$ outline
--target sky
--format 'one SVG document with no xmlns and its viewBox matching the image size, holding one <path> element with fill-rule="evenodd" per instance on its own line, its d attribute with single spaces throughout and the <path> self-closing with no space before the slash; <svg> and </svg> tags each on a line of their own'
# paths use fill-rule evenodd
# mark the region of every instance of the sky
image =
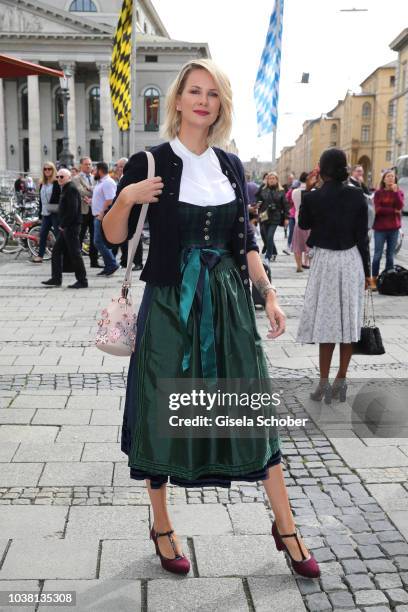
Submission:
<svg viewBox="0 0 408 612">
<path fill-rule="evenodd" d="M 360 91 L 359 85 L 376 67 L 397 59 L 397 54 L 389 49 L 389 45 L 404 28 L 408 27 L 408 0 L 289 0 L 285 0 L 284 11 L 277 147 L 278 154 L 282 147 L 293 145 L 306 119 L 316 118 L 332 109 L 339 99 L 343 99 L 348 89 L 356 92 Z M 174 39 L 208 43 L 212 58 L 228 75 L 232 84 L 235 113 L 232 136 L 236 141 L 241 159 L 245 161 L 253 157 L 263 160 L 272 159 L 272 134 L 257 138 L 256 115 L 253 88 L 273 6 L 274 0 L 206 0 L 200 3 L 190 0 L 153 0 L 154 5 L 170 35 Z M 302 72 L 310 73 L 309 84 L 300 84 Z M 339 12 L 351 8 L 369 9 L 365 12 Z"/>
</svg>

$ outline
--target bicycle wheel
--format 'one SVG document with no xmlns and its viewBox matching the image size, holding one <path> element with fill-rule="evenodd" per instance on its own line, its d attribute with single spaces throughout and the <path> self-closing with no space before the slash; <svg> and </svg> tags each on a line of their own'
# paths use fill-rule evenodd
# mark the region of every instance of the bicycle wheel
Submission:
<svg viewBox="0 0 408 612">
<path fill-rule="evenodd" d="M 35 240 L 27 239 L 28 247 L 30 251 L 33 256 L 38 256 L 39 252 L 40 230 L 41 226 L 39 224 L 32 227 L 29 232 L 29 236 L 35 237 Z M 43 257 L 44 260 L 49 260 L 51 257 L 52 249 L 55 243 L 55 237 L 54 233 L 50 230 L 48 234 L 46 244 L 46 248 Z"/>
<path fill-rule="evenodd" d="M 7 234 L 6 241 L 2 249 L 0 250 L 5 254 L 12 254 L 16 253 L 21 250 L 22 250 L 23 247 L 21 246 L 20 239 L 12 236 L 11 234 Z M 4 229 L 0 228 L 1 229 L 4 231 Z"/>
<path fill-rule="evenodd" d="M 3 251 L 3 250 L 7 243 L 8 239 L 8 235 L 4 228 L 0 227 L 0 252 Z"/>
</svg>

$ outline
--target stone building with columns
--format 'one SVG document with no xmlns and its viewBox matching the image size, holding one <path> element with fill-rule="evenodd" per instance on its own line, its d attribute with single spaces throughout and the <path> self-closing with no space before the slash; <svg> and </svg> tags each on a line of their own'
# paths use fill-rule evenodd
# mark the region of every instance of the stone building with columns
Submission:
<svg viewBox="0 0 408 612">
<path fill-rule="evenodd" d="M 61 68 L 70 71 L 68 111 L 69 148 L 76 161 L 82 156 L 89 155 L 95 160 L 111 161 L 130 152 L 128 134 L 119 131 L 114 118 L 110 99 L 109 72 L 113 38 L 123 0 L 0 0 L 0 52 L 55 68 Z M 35 176 L 39 176 L 42 164 L 46 159 L 57 160 L 62 149 L 63 127 L 63 102 L 58 78 L 30 76 L 26 78 L 0 79 L 0 171 L 28 171 Z M 160 142 L 160 127 L 164 121 L 164 98 L 168 87 L 183 64 L 195 57 L 211 57 L 207 43 L 194 43 L 172 40 L 150 0 L 138 0 L 136 38 L 137 50 L 136 76 L 137 82 L 135 149 L 148 148 Z"/>
</svg>

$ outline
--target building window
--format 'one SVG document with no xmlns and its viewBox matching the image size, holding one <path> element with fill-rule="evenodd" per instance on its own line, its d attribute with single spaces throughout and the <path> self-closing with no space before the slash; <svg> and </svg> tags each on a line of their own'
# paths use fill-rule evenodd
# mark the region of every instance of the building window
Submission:
<svg viewBox="0 0 408 612">
<path fill-rule="evenodd" d="M 144 33 L 147 33 L 147 24 L 148 23 L 144 22 Z"/>
<path fill-rule="evenodd" d="M 392 160 L 392 152 L 391 150 L 387 150 L 386 153 L 386 160 L 387 162 Z"/>
<path fill-rule="evenodd" d="M 361 140 L 364 144 L 365 143 L 369 142 L 370 138 L 370 126 L 362 126 L 361 135 Z"/>
<path fill-rule="evenodd" d="M 63 130 L 64 110 L 63 95 L 61 89 L 62 88 L 58 88 L 55 93 L 55 130 Z"/>
<path fill-rule="evenodd" d="M 330 146 L 334 147 L 337 146 L 337 126 L 336 124 L 332 124 L 331 126 L 330 133 Z"/>
<path fill-rule="evenodd" d="M 24 87 L 21 92 L 21 119 L 22 129 L 28 129 L 28 88 Z"/>
<path fill-rule="evenodd" d="M 395 85 L 395 80 L 396 80 L 394 75 L 390 76 L 390 87 L 394 87 Z"/>
<path fill-rule="evenodd" d="M 58 138 L 56 141 L 56 159 L 59 160 L 59 158 L 62 152 L 63 148 L 63 138 Z"/>
<path fill-rule="evenodd" d="M 365 102 L 362 107 L 362 117 L 367 120 L 371 118 L 371 105 L 369 102 Z"/>
<path fill-rule="evenodd" d="M 99 86 L 95 86 L 90 89 L 89 95 L 89 122 L 91 130 L 96 130 L 100 128 L 100 90 Z"/>
<path fill-rule="evenodd" d="M 99 139 L 91 139 L 89 148 L 90 154 L 91 159 L 95 162 L 104 160 L 103 159 L 102 146 L 102 141 Z"/>
<path fill-rule="evenodd" d="M 393 127 L 391 123 L 387 124 L 387 129 L 386 136 L 387 142 L 391 142 L 392 140 L 393 131 Z"/>
<path fill-rule="evenodd" d="M 406 64 L 405 62 L 402 66 L 400 84 L 400 92 L 402 92 L 405 90 L 406 84 Z"/>
<path fill-rule="evenodd" d="M 145 91 L 144 97 L 144 109 L 145 131 L 159 131 L 159 122 L 160 100 L 160 94 L 158 90 L 154 88 L 150 88 Z"/>
<path fill-rule="evenodd" d="M 395 115 L 395 101 L 390 101 L 388 105 L 388 116 L 389 118 L 393 118 Z"/>
<path fill-rule="evenodd" d="M 69 8 L 70 13 L 71 12 L 97 12 L 97 8 L 93 0 L 73 0 Z"/>
<path fill-rule="evenodd" d="M 29 139 L 27 138 L 23 138 L 23 170 L 24 172 L 28 172 L 30 167 L 29 144 Z"/>
<path fill-rule="evenodd" d="M 146 55 L 145 58 L 145 62 L 150 63 L 157 63 L 158 61 L 158 56 L 156 55 Z"/>
</svg>

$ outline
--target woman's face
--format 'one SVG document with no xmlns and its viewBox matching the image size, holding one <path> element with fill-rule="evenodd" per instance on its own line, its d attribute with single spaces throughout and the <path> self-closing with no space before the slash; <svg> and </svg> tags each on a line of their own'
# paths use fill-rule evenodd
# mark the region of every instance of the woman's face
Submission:
<svg viewBox="0 0 408 612">
<path fill-rule="evenodd" d="M 267 183 L 268 187 L 272 187 L 277 186 L 278 182 L 278 181 L 277 177 L 271 174 L 270 173 L 267 177 Z"/>
<path fill-rule="evenodd" d="M 384 177 L 384 183 L 386 187 L 391 187 L 394 183 L 395 185 L 395 175 L 393 171 L 386 173 Z"/>
<path fill-rule="evenodd" d="M 217 120 L 221 105 L 220 101 L 219 92 L 212 76 L 204 69 L 195 69 L 190 72 L 187 78 L 183 91 L 176 99 L 176 107 L 181 113 L 181 124 L 188 125 L 196 128 L 209 129 Z"/>
</svg>

